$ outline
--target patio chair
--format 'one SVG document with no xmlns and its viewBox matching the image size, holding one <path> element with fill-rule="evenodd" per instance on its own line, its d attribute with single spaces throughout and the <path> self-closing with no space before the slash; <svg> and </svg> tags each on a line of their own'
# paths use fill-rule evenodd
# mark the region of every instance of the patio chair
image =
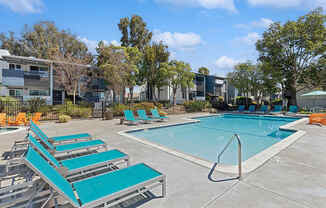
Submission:
<svg viewBox="0 0 326 208">
<path fill-rule="evenodd" d="M 26 207 L 40 207 L 40 204 L 45 201 L 49 198 L 51 194 L 50 190 L 46 187 L 46 183 L 41 180 L 37 179 L 39 180 L 30 181 L 26 181 L 13 184 L 11 184 L 7 186 L 1 186 L 0 189 L 0 206 L 1 208 Z"/>
<path fill-rule="evenodd" d="M 268 106 L 266 105 L 262 105 L 260 109 L 258 110 L 260 111 L 256 111 L 256 113 L 263 114 L 269 113 L 268 112 Z"/>
<path fill-rule="evenodd" d="M 26 113 L 22 112 L 19 112 L 15 118 L 14 120 L 8 119 L 7 123 L 9 124 L 7 125 L 14 126 L 24 125 L 26 126 L 28 122 L 26 117 Z"/>
<path fill-rule="evenodd" d="M 148 117 L 145 110 L 137 110 L 137 112 L 139 119 L 146 123 L 150 123 L 152 120 L 152 119 Z"/>
<path fill-rule="evenodd" d="M 128 124 L 139 124 L 137 123 L 141 120 L 139 119 L 134 117 L 134 115 L 132 111 L 130 110 L 125 110 L 123 111 L 124 113 L 124 119 L 130 123 Z"/>
<path fill-rule="evenodd" d="M 292 105 L 290 106 L 289 107 L 289 111 L 285 114 L 292 115 L 294 114 L 294 115 L 298 113 L 298 107 L 293 105 Z"/>
<path fill-rule="evenodd" d="M 254 105 L 250 105 L 248 111 L 243 111 L 246 113 L 254 113 L 256 108 L 256 106 Z"/>
<path fill-rule="evenodd" d="M 43 113 L 37 112 L 32 116 L 31 120 L 34 124 L 39 125 L 40 125 L 40 121 L 42 114 Z"/>
<path fill-rule="evenodd" d="M 104 148 L 107 149 L 106 144 L 101 140 L 93 140 L 74 142 L 76 143 L 58 144 L 56 145 L 51 143 L 48 138 L 45 134 L 41 134 L 31 126 L 31 129 L 34 134 L 49 150 L 54 155 L 66 153 L 70 154 L 74 152 L 81 151 L 85 151 L 89 152 L 92 150 L 96 150 L 100 148 Z"/>
<path fill-rule="evenodd" d="M 273 114 L 281 114 L 282 112 L 282 106 L 280 105 L 275 105 L 274 108 L 270 113 Z"/>
<path fill-rule="evenodd" d="M 71 176 L 76 177 L 82 175 L 96 172 L 110 167 L 119 165 L 125 162 L 128 167 L 129 165 L 129 159 L 128 155 L 116 149 L 103 152 L 99 152 L 91 154 L 78 157 L 61 160 L 59 161 L 52 155 L 31 135 L 29 134 L 28 139 L 32 147 L 36 150 L 45 158 L 57 169 L 58 169 L 61 174 L 68 177 Z"/>
<path fill-rule="evenodd" d="M 309 124 L 315 124 L 322 125 L 326 125 L 326 113 L 313 113 L 315 114 L 311 114 L 309 118 Z"/>
<path fill-rule="evenodd" d="M 39 128 L 37 124 L 36 125 L 32 119 L 30 122 L 30 130 L 34 132 L 35 134 L 36 132 L 38 133 L 44 137 L 46 137 L 49 142 L 52 143 L 57 143 L 74 142 L 89 140 L 93 139 L 92 138 L 91 135 L 87 133 L 75 134 L 67 135 L 63 136 L 51 137 L 50 138 L 46 136 L 46 134 Z"/>
<path fill-rule="evenodd" d="M 239 105 L 238 108 L 239 109 L 233 112 L 243 112 L 245 110 L 245 106 L 243 105 Z"/>
<path fill-rule="evenodd" d="M 6 113 L 0 113 L 0 126 L 6 126 Z"/>
<path fill-rule="evenodd" d="M 165 175 L 157 171 L 142 163 L 125 168 L 76 181 L 71 183 L 65 178 L 33 149 L 30 146 L 24 158 L 24 163 L 49 185 L 51 190 L 55 191 L 57 193 L 74 207 L 97 207 L 102 206 L 106 207 L 118 204 L 133 197 L 146 192 L 157 186 L 162 186 L 162 196 L 165 197 L 166 193 L 166 182 Z"/>
<path fill-rule="evenodd" d="M 155 119 L 161 120 L 162 121 L 168 119 L 168 117 L 166 116 L 161 116 L 158 111 L 157 109 L 151 109 L 152 118 Z"/>
</svg>

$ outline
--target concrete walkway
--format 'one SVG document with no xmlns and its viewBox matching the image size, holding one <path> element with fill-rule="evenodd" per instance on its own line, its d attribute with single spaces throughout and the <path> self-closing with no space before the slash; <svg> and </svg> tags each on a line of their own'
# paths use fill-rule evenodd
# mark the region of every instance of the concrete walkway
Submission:
<svg viewBox="0 0 326 208">
<path fill-rule="evenodd" d="M 320 208 L 326 206 L 326 127 L 322 127 L 299 124 L 296 128 L 308 132 L 302 138 L 254 171 L 244 176 L 242 180 L 227 180 L 223 182 L 214 182 L 208 179 L 209 169 L 161 151 L 157 149 L 119 135 L 118 131 L 133 129 L 133 126 L 119 125 L 119 120 L 103 121 L 97 120 L 76 120 L 65 124 L 45 123 L 40 127 L 50 136 L 61 135 L 73 133 L 89 132 L 96 138 L 103 139 L 112 148 L 117 148 L 129 154 L 131 158 L 131 164 L 143 162 L 167 175 L 167 198 L 160 198 L 161 193 L 159 187 L 148 195 L 134 198 L 116 207 L 167 208 L 197 208 L 204 207 L 208 208 L 223 207 L 237 208 L 268 207 L 284 207 L 288 208 L 313 207 Z M 27 132 L 20 132 L 14 134 L 0 135 L 0 154 L 8 150 L 16 139 L 22 139 Z M 197 116 L 202 114 L 188 114 L 186 115 L 170 116 L 169 123 L 183 122 L 185 117 Z M 213 177 L 220 180 L 233 178 L 233 175 L 215 172 Z M 158 125 L 160 124 L 145 124 L 146 127 Z M 143 124 L 136 127 L 141 128 Z"/>
</svg>

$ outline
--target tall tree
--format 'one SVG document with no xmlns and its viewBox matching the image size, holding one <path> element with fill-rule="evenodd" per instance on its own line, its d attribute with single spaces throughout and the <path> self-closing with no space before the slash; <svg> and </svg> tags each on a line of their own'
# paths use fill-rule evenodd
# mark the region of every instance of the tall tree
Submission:
<svg viewBox="0 0 326 208">
<path fill-rule="evenodd" d="M 142 77 L 146 82 L 148 86 L 147 89 L 148 89 L 147 96 L 149 100 L 153 100 L 151 99 L 157 100 L 155 92 L 155 88 L 157 88 L 159 92 L 161 88 L 161 87 L 165 85 L 166 85 L 166 73 L 164 73 L 164 68 L 165 68 L 169 58 L 169 54 L 170 54 L 167 49 L 167 46 L 162 43 L 163 42 L 157 43 L 153 42 L 152 45 L 149 45 L 144 48 L 144 55 L 142 67 L 140 73 Z"/>
<path fill-rule="evenodd" d="M 34 26 L 30 27 L 26 24 L 22 33 L 19 38 L 15 37 L 15 33 L 10 32 L 8 37 L 3 32 L 0 36 L 1 48 L 7 49 L 12 55 L 30 56 L 47 59 L 52 55 L 51 53 L 55 50 L 63 55 L 68 57 L 72 56 L 78 59 L 80 59 L 86 62 L 91 63 L 93 59 L 92 55 L 88 50 L 87 46 L 74 35 L 67 30 L 59 30 L 53 22 L 44 21 L 33 25 Z"/>
<path fill-rule="evenodd" d="M 319 58 L 322 55 L 326 52 L 326 46 L 325 42 L 326 38 L 326 30 L 325 25 L 326 21 L 326 17 L 323 13 L 321 7 L 301 17 L 296 21 L 289 21 L 282 25 L 279 23 L 272 24 L 268 30 L 263 34 L 263 38 L 256 43 L 256 47 L 259 52 L 259 60 L 264 63 L 268 63 L 271 67 L 266 69 L 278 71 L 282 74 L 282 80 L 285 80 L 285 94 L 289 101 L 287 105 L 297 105 L 296 95 L 297 91 L 298 80 L 300 80 L 302 76 L 306 75 L 306 72 L 311 70 L 313 65 Z"/>
<path fill-rule="evenodd" d="M 54 75 L 55 79 L 54 79 L 58 86 L 63 86 L 67 93 L 73 96 L 73 103 L 76 104 L 76 97 L 78 91 L 84 89 L 87 85 L 89 80 L 88 71 L 89 68 L 86 61 L 84 59 L 80 59 L 72 55 L 66 53 L 65 55 L 59 52 L 51 52 L 51 58 L 57 61 L 55 64 L 56 65 Z"/>
<path fill-rule="evenodd" d="M 195 76 L 193 72 L 191 72 L 191 68 L 190 65 L 184 62 L 180 61 L 172 60 L 174 61 L 170 61 L 168 68 L 169 80 L 169 84 L 172 89 L 173 97 L 173 105 L 176 105 L 176 97 L 177 89 L 182 88 L 187 88 L 189 85 L 193 80 Z"/>
<path fill-rule="evenodd" d="M 245 95 L 246 99 L 246 103 L 248 106 L 248 97 L 251 90 L 252 89 L 251 86 L 250 71 L 251 71 L 256 67 L 249 62 L 244 62 L 246 63 L 240 63 L 235 66 L 235 71 L 233 72 L 228 73 L 227 77 L 228 77 L 229 82 L 236 88 L 240 91 L 240 93 Z"/>
<path fill-rule="evenodd" d="M 209 73 L 210 73 L 208 68 L 204 67 L 200 67 L 198 70 L 198 73 L 205 75 L 209 75 Z"/>
<path fill-rule="evenodd" d="M 114 92 L 114 95 L 123 93 L 123 101 L 125 104 L 125 98 L 124 93 L 125 88 L 128 87 L 132 95 L 133 89 L 136 84 L 136 78 L 138 71 L 138 64 L 141 58 L 141 54 L 137 48 L 133 47 L 124 47 L 109 45 L 111 46 L 106 46 L 100 41 L 97 51 L 99 55 L 97 63 L 100 69 L 102 70 L 104 78 L 111 86 Z M 116 98 L 113 99 L 116 101 Z"/>
<path fill-rule="evenodd" d="M 141 52 L 144 50 L 145 46 L 149 44 L 151 40 L 152 36 L 152 32 L 151 32 L 146 28 L 147 24 L 143 21 L 142 17 L 141 17 L 137 15 L 133 15 L 130 20 L 128 17 L 122 18 L 120 20 L 120 24 L 119 22 L 118 27 L 122 34 L 121 40 L 122 46 L 127 47 L 134 47 L 138 48 Z"/>
</svg>

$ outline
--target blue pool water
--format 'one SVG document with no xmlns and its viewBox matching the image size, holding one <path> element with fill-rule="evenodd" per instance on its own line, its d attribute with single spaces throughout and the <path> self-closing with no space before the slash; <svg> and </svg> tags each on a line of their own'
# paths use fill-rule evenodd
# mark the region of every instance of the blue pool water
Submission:
<svg viewBox="0 0 326 208">
<path fill-rule="evenodd" d="M 246 115 L 240 115 L 224 114 L 226 115 L 198 118 L 201 122 L 196 123 L 181 125 L 129 132 L 129 134 L 141 139 L 145 139 L 151 142 L 157 143 L 172 149 L 192 155 L 212 162 L 215 162 L 217 158 L 217 152 L 220 152 L 232 136 L 236 133 L 240 136 L 242 144 L 242 160 L 244 161 L 294 133 L 293 131 L 289 131 L 279 130 L 280 125 L 281 126 L 297 120 L 297 118 L 279 117 L 256 116 Z M 235 139 L 234 141 L 222 156 L 221 162 L 225 164 L 234 165 L 237 163 L 237 145 Z"/>
<path fill-rule="evenodd" d="M 0 128 L 0 134 L 3 133 L 9 132 L 12 131 L 19 129 L 17 128 Z"/>
</svg>

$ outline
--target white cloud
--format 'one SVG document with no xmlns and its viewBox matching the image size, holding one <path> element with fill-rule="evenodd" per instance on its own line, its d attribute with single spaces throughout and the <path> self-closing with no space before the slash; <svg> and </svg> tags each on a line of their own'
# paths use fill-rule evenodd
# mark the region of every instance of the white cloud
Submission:
<svg viewBox="0 0 326 208">
<path fill-rule="evenodd" d="M 260 39 L 260 35 L 256 32 L 252 32 L 250 33 L 249 33 L 245 36 L 244 37 L 236 38 L 236 41 L 238 41 L 248 45 L 252 45 L 256 43 L 258 39 L 259 40 Z"/>
<path fill-rule="evenodd" d="M 324 0 L 248 0 L 248 3 L 253 6 L 270 6 L 278 8 L 288 8 L 293 7 L 291 8 L 298 7 L 306 8 L 310 9 L 315 8 L 320 6 L 325 8 L 326 6 L 326 1 Z"/>
<path fill-rule="evenodd" d="M 85 43 L 91 53 L 95 54 L 96 53 L 96 49 L 98 45 L 99 41 L 95 40 L 89 40 L 88 38 L 84 37 L 78 37 L 79 40 Z M 103 41 L 105 45 L 107 45 L 111 44 L 115 46 L 120 46 L 120 43 L 118 41 L 114 40 L 113 40 L 109 43 L 108 41 L 104 40 Z"/>
<path fill-rule="evenodd" d="M 115 46 L 121 46 L 121 45 L 118 41 L 114 40 L 113 40 L 109 43 Z M 107 44 L 105 40 L 104 44 Z"/>
<path fill-rule="evenodd" d="M 15 12 L 22 13 L 40 13 L 44 7 L 43 1 L 41 0 L 0 0 L 0 4 L 7 6 L 10 9 Z"/>
<path fill-rule="evenodd" d="M 237 11 L 235 7 L 234 0 L 155 0 L 156 2 L 163 3 L 167 3 L 177 5 L 183 6 L 182 5 L 188 6 L 199 7 L 207 9 L 214 9 L 218 8 L 225 9 L 230 11 L 235 12 Z"/>
<path fill-rule="evenodd" d="M 265 29 L 269 27 L 273 22 L 271 19 L 266 18 L 262 18 L 257 21 L 253 21 L 247 24 L 238 24 L 234 26 L 240 29 L 244 29 L 259 28 L 265 28 Z"/>
<path fill-rule="evenodd" d="M 170 48 L 175 49 L 182 49 L 180 50 L 186 49 L 190 49 L 195 47 L 203 43 L 201 39 L 200 35 L 191 32 L 187 33 L 183 33 L 173 32 L 175 33 L 167 32 L 163 32 L 163 33 L 157 30 L 154 33 L 153 37 L 153 41 L 157 42 L 161 41 L 169 46 Z"/>
<path fill-rule="evenodd" d="M 226 70 L 230 70 L 234 68 L 234 66 L 240 62 L 239 60 L 236 60 L 232 58 L 226 56 L 222 56 L 220 57 L 216 60 L 215 65 L 217 68 L 218 69 Z"/>
</svg>

